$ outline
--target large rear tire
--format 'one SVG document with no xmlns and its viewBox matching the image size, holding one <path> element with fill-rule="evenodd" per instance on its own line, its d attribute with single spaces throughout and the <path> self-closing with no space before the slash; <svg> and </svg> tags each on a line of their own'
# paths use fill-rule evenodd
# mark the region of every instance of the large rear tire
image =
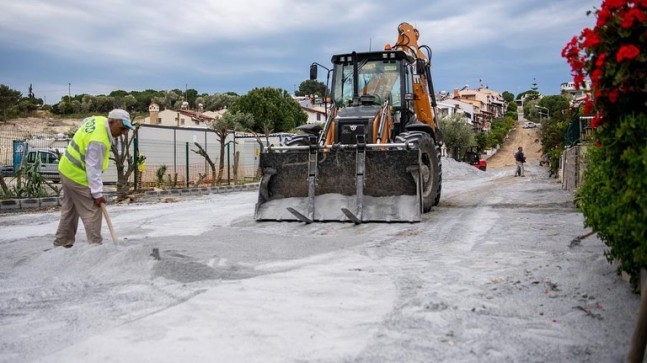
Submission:
<svg viewBox="0 0 647 363">
<path fill-rule="evenodd" d="M 310 145 L 310 135 L 304 134 L 299 134 L 295 135 L 289 136 L 283 141 L 283 146 L 306 146 Z"/>
<path fill-rule="evenodd" d="M 422 189 L 423 211 L 425 213 L 430 211 L 434 205 L 438 204 L 440 199 L 441 185 L 442 178 L 440 154 L 440 150 L 436 145 L 432 137 L 428 133 L 419 131 L 412 131 L 410 132 L 404 132 L 398 135 L 395 140 L 396 143 L 403 143 L 407 142 L 416 146 L 420 150 L 419 157 L 419 165 L 422 182 Z"/>
</svg>

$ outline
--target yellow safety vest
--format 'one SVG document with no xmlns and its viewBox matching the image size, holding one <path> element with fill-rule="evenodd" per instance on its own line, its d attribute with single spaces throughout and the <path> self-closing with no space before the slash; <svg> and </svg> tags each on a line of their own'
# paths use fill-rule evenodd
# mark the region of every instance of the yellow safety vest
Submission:
<svg viewBox="0 0 647 363">
<path fill-rule="evenodd" d="M 102 116 L 94 116 L 86 118 L 67 147 L 59 162 L 58 167 L 59 172 L 66 177 L 77 183 L 85 186 L 89 186 L 86 174 L 85 154 L 87 146 L 91 142 L 100 142 L 104 144 L 106 148 L 103 161 L 102 172 L 106 170 L 109 164 L 109 152 L 111 148 L 110 139 L 106 126 L 107 118 Z"/>
</svg>

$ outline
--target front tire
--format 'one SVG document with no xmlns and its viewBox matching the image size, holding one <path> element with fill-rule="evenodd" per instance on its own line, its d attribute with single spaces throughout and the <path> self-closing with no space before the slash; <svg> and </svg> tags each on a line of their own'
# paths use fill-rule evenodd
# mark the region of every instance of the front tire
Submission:
<svg viewBox="0 0 647 363">
<path fill-rule="evenodd" d="M 412 131 L 410 132 L 404 132 L 397 136 L 395 142 L 398 143 L 403 143 L 407 142 L 416 146 L 419 150 L 419 166 L 422 183 L 422 191 L 423 213 L 431 211 L 432 207 L 438 204 L 440 199 L 442 176 L 441 168 L 440 151 L 430 134 L 419 131 Z"/>
</svg>

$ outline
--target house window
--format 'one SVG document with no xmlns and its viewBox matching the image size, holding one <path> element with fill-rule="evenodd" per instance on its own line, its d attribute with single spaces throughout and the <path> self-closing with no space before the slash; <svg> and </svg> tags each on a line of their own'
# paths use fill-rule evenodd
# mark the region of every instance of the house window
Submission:
<svg viewBox="0 0 647 363">
<path fill-rule="evenodd" d="M 316 119 L 317 121 L 321 121 L 321 114 L 317 113 L 316 115 Z"/>
<path fill-rule="evenodd" d="M 158 118 L 157 120 L 157 124 L 162 124 L 162 118 Z"/>
</svg>

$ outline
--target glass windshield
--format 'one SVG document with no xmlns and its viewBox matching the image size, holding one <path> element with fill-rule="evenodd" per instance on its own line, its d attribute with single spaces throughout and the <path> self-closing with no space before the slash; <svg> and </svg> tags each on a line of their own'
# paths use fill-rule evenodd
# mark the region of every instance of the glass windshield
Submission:
<svg viewBox="0 0 647 363">
<path fill-rule="evenodd" d="M 358 88 L 360 96 L 369 94 L 375 96 L 375 104 L 381 104 L 388 98 L 392 106 L 396 107 L 400 106 L 400 61 L 387 62 L 381 61 L 360 61 L 358 67 Z M 353 97 L 353 64 L 335 64 L 335 78 L 333 87 L 335 104 L 339 106 L 348 106 Z"/>
</svg>

